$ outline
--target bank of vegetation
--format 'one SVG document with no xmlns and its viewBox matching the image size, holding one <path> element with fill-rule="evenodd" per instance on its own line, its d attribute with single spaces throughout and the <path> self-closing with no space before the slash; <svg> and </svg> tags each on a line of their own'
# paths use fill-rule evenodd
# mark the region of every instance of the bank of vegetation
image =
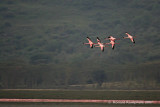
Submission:
<svg viewBox="0 0 160 107">
<path fill-rule="evenodd" d="M 143 0 L 139 1 L 135 0 L 126 0 L 120 1 L 116 0 L 112 1 L 113 0 L 86 0 L 82 1 L 72 0 L 20 0 L 22 1 L 14 0 L 6 0 L 4 1 L 0 1 L 0 88 L 69 88 L 78 85 L 83 88 L 89 85 L 93 88 L 120 89 L 159 89 L 160 85 L 160 41 L 160 33 L 159 29 L 160 27 L 160 2 L 157 0 Z M 97 35 L 105 43 L 104 38 L 110 35 L 121 39 L 124 36 L 126 31 L 135 36 L 136 45 L 134 45 L 128 40 L 119 40 L 114 51 L 109 47 L 105 48 L 105 52 L 103 54 L 98 47 L 91 49 L 87 46 L 83 46 L 83 42 L 87 42 L 86 37 L 89 36 L 95 43 Z"/>
</svg>

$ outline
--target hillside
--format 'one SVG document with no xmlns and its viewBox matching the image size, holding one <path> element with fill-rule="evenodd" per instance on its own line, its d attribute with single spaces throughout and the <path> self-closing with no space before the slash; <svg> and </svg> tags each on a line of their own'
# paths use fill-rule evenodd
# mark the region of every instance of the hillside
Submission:
<svg viewBox="0 0 160 107">
<path fill-rule="evenodd" d="M 0 88 L 55 88 L 60 87 L 65 88 L 70 85 L 77 84 L 99 83 L 100 85 L 104 82 L 127 81 L 141 82 L 146 84 L 153 81 L 153 88 L 160 83 L 160 73 L 159 69 L 160 59 L 160 30 L 159 32 L 160 24 L 160 0 L 143 0 L 139 1 L 135 0 L 122 0 L 124 1 L 112 0 L 69 0 L 20 0 L 22 1 L 14 0 L 6 0 L 4 1 L 0 1 L 0 21 L 1 19 L 0 28 Z M 86 37 L 89 36 L 95 43 L 97 35 L 103 42 L 108 42 L 103 39 L 111 35 L 122 40 L 117 40 L 117 44 L 114 51 L 110 47 L 106 47 L 104 52 L 102 53 L 99 48 L 90 49 L 88 45 L 83 45 L 83 42 L 87 42 Z M 125 36 L 125 31 L 137 37 L 135 38 L 136 44 L 134 45 L 128 40 L 123 40 L 122 37 Z"/>
</svg>

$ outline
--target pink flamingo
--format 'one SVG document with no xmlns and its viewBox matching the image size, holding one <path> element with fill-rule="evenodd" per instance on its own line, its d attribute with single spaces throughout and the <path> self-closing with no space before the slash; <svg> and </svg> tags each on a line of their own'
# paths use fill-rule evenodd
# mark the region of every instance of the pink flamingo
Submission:
<svg viewBox="0 0 160 107">
<path fill-rule="evenodd" d="M 129 38 L 132 42 L 133 43 L 135 43 L 134 38 L 134 37 L 130 35 L 130 34 L 126 32 L 125 34 L 129 36 L 127 37 L 122 37 L 125 39 Z"/>
<path fill-rule="evenodd" d="M 117 40 L 121 40 L 113 37 L 114 36 L 110 36 L 107 38 L 104 39 L 107 40 L 114 41 Z"/>
<path fill-rule="evenodd" d="M 107 44 L 111 44 L 112 45 L 112 49 L 114 49 L 115 45 L 115 44 L 119 44 L 114 42 L 116 41 L 110 41 L 110 43 L 105 43 Z"/>
<path fill-rule="evenodd" d="M 108 36 L 110 37 L 106 38 L 106 40 L 115 41 L 117 39 L 112 36 Z"/>
<path fill-rule="evenodd" d="M 88 43 L 82 43 L 85 44 L 89 44 L 91 49 L 92 47 L 93 49 L 93 45 L 96 43 L 93 43 L 89 37 L 87 37 Z"/>
<path fill-rule="evenodd" d="M 114 40 L 120 40 L 115 38 L 112 36 L 108 36 L 110 37 L 106 38 L 107 41 L 109 38 L 110 42 L 111 43 L 105 43 L 107 44 L 111 44 L 112 45 L 112 49 L 114 49 L 115 45 L 115 44 L 119 44 L 114 42 L 116 41 Z"/>
<path fill-rule="evenodd" d="M 107 43 L 101 43 L 100 39 L 97 37 L 97 41 L 99 46 L 94 46 L 96 47 L 100 47 L 102 52 L 104 52 L 104 47 L 108 47 L 104 45 Z"/>
</svg>

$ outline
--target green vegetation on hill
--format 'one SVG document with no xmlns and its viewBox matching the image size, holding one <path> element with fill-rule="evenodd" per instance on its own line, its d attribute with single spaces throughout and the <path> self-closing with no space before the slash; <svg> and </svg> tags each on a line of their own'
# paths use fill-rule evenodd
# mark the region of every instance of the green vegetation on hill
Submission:
<svg viewBox="0 0 160 107">
<path fill-rule="evenodd" d="M 98 83 L 101 88 L 102 82 L 120 82 L 124 83 L 127 81 L 132 81 L 136 84 L 142 84 L 141 89 L 159 89 L 160 79 L 160 73 L 159 69 L 160 59 L 160 30 L 159 32 L 160 24 L 160 0 L 143 0 L 139 1 L 135 0 L 125 0 L 121 1 L 117 0 L 60 0 L 16 0 L 5 0 L 0 2 L 0 88 L 67 88 L 71 85 L 75 85 L 82 84 L 80 85 Z M 131 34 L 136 36 L 135 40 L 137 44 L 133 45 L 129 40 L 119 40 L 114 50 L 107 46 L 104 53 L 101 52 L 99 48 L 95 48 L 91 49 L 87 46 L 82 44 L 83 42 L 87 42 L 86 37 L 89 36 L 95 43 L 97 35 L 104 42 L 108 42 L 103 39 L 111 35 L 117 38 L 121 38 L 125 36 L 125 32 L 129 32 Z M 153 84 L 149 87 L 145 84 Z M 129 85 L 128 89 L 134 87 Z M 122 89 L 124 88 L 122 84 Z"/>
</svg>

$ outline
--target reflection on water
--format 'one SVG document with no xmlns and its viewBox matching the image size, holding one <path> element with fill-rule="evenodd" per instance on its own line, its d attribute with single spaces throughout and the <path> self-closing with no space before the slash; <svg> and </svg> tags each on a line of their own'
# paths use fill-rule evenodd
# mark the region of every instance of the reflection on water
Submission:
<svg viewBox="0 0 160 107">
<path fill-rule="evenodd" d="M 122 104 L 117 104 L 119 105 L 113 104 L 85 104 L 79 103 L 81 104 L 73 103 L 0 103 L 0 107 L 150 107 L 154 106 L 155 107 L 159 107 L 160 105 L 154 105 L 148 104 L 149 105 L 138 104 L 133 105 L 135 104 L 124 104 L 126 105 Z"/>
</svg>

